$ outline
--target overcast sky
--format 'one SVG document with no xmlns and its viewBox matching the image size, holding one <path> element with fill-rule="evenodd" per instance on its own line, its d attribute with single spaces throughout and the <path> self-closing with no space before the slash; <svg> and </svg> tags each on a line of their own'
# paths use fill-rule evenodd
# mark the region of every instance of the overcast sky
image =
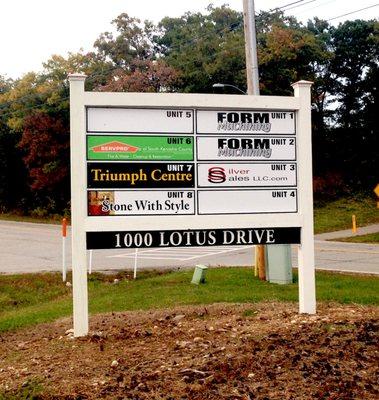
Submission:
<svg viewBox="0 0 379 400">
<path fill-rule="evenodd" d="M 0 74 L 12 78 L 17 78 L 30 71 L 42 71 L 42 62 L 49 59 L 52 54 L 58 54 L 66 56 L 68 52 L 77 52 L 82 48 L 86 51 L 91 49 L 94 42 L 101 32 L 112 30 L 111 21 L 121 13 L 126 12 L 132 16 L 157 22 L 164 16 L 179 16 L 188 11 L 199 11 L 204 12 L 207 5 L 212 2 L 216 7 L 226 3 L 236 10 L 241 10 L 243 0 L 132 0 L 67 0 L 63 1 L 45 0 L 3 0 L 1 4 L 0 43 Z M 301 6 L 297 5 L 289 6 L 287 13 L 295 16 L 304 22 L 315 15 L 326 20 L 339 15 L 372 5 L 377 4 L 376 0 L 303 0 Z M 368 10 L 359 12 L 331 21 L 331 23 L 337 23 L 347 19 L 353 19 L 357 18 L 368 19 L 378 17 L 379 6 Z M 256 11 L 263 9 L 267 10 L 294 2 L 297 0 L 255 0 Z"/>
</svg>

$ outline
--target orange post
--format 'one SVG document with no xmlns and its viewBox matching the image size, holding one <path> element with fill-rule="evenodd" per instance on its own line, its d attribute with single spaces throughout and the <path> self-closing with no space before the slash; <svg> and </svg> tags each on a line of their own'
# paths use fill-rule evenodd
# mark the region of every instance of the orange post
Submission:
<svg viewBox="0 0 379 400">
<path fill-rule="evenodd" d="M 379 182 L 374 189 L 374 192 L 378 198 L 377 204 L 377 208 L 379 208 Z"/>
<path fill-rule="evenodd" d="M 66 247 L 67 227 L 67 220 L 68 219 L 64 218 L 62 220 L 62 276 L 63 282 L 66 282 L 67 269 L 66 262 Z"/>
<path fill-rule="evenodd" d="M 266 263 L 265 262 L 265 246 L 261 245 L 256 245 L 256 264 L 258 271 L 258 275 L 259 279 L 264 280 L 266 280 L 266 276 L 265 267 Z"/>
<path fill-rule="evenodd" d="M 62 220 L 62 236 L 65 237 L 67 236 L 67 220 L 68 219 L 64 218 Z"/>
<path fill-rule="evenodd" d="M 352 215 L 352 231 L 355 235 L 357 232 L 356 216 L 355 215 Z"/>
</svg>

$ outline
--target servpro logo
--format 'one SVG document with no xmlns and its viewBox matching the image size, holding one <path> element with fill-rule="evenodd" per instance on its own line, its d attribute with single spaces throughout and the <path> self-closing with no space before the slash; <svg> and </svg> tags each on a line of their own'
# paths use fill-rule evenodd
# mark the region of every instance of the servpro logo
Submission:
<svg viewBox="0 0 379 400">
<path fill-rule="evenodd" d="M 125 143 L 114 141 L 112 142 L 111 142 L 92 147 L 91 150 L 96 153 L 106 153 L 110 152 L 129 153 L 136 153 L 139 149 L 140 148 Z"/>
<path fill-rule="evenodd" d="M 208 169 L 208 181 L 212 183 L 222 183 L 226 181 L 226 176 L 225 169 L 221 167 L 213 167 Z"/>
</svg>

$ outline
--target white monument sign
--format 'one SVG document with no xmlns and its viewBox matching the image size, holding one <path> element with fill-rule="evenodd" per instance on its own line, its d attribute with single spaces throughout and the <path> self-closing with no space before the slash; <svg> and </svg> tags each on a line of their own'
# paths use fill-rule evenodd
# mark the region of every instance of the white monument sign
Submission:
<svg viewBox="0 0 379 400">
<path fill-rule="evenodd" d="M 74 336 L 86 335 L 88 331 L 87 267 L 86 250 L 103 249 L 271 244 L 299 243 L 299 298 L 300 312 L 315 313 L 315 293 L 311 154 L 310 83 L 303 81 L 294 84 L 295 97 L 216 95 L 118 93 L 84 92 L 85 75 L 70 75 L 72 218 L 72 247 L 74 314 Z"/>
</svg>

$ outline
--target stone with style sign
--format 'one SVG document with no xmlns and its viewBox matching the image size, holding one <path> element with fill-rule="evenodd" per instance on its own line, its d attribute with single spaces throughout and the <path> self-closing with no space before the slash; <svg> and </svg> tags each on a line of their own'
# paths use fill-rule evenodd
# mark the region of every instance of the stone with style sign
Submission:
<svg viewBox="0 0 379 400">
<path fill-rule="evenodd" d="M 168 215 L 195 215 L 195 191 L 146 191 L 119 190 L 115 191 L 88 191 L 88 216 L 119 216 Z"/>
</svg>

